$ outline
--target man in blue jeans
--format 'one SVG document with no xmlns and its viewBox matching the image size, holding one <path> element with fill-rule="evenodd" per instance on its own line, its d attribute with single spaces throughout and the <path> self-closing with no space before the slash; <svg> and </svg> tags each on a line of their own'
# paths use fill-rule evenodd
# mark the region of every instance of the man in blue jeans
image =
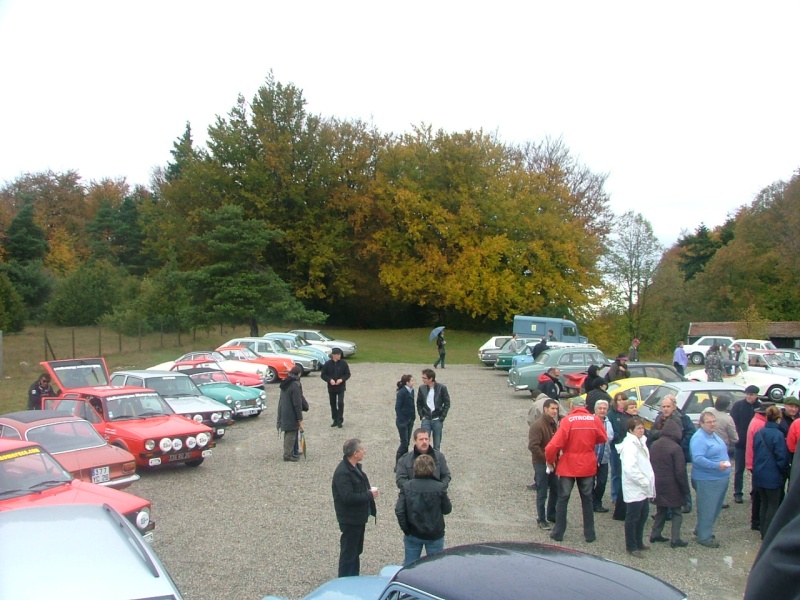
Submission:
<svg viewBox="0 0 800 600">
<path fill-rule="evenodd" d="M 422 374 L 422 380 L 423 384 L 419 387 L 417 397 L 417 411 L 421 420 L 421 427 L 431 434 L 434 448 L 440 451 L 443 432 L 443 424 L 450 407 L 450 397 L 446 386 L 436 382 L 436 372 L 432 369 L 423 369 Z"/>
</svg>

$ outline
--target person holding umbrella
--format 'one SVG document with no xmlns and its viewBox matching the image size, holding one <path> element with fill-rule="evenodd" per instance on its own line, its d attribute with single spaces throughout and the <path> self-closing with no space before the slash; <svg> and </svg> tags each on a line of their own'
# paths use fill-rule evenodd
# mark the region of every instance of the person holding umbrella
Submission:
<svg viewBox="0 0 800 600">
<path fill-rule="evenodd" d="M 446 354 L 445 347 L 446 342 L 444 338 L 444 332 L 445 326 L 435 328 L 431 333 L 431 339 L 435 334 L 438 353 L 438 359 L 433 365 L 434 369 L 440 365 L 443 370 L 445 367 L 445 358 Z"/>
</svg>

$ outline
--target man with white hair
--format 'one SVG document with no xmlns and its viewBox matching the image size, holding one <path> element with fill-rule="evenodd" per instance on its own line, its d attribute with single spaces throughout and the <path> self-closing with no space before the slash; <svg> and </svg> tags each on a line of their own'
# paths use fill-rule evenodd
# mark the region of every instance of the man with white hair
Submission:
<svg viewBox="0 0 800 600">
<path fill-rule="evenodd" d="M 602 421 L 608 438 L 605 442 L 595 446 L 595 454 L 597 458 L 597 472 L 594 479 L 593 496 L 593 512 L 602 513 L 610 512 L 608 508 L 604 506 L 602 502 L 608 479 L 611 454 L 611 444 L 614 438 L 614 432 L 613 425 L 607 416 L 609 408 L 609 402 L 604 399 L 600 399 L 595 402 L 594 411 L 595 416 Z"/>
</svg>

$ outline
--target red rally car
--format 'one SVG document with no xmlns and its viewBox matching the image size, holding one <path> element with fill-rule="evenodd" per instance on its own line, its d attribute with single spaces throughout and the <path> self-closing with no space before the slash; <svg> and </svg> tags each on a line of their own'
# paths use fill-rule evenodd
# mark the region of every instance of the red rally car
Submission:
<svg viewBox="0 0 800 600">
<path fill-rule="evenodd" d="M 87 420 L 109 443 L 127 449 L 134 457 L 139 467 L 153 467 L 169 463 L 183 463 L 193 467 L 199 466 L 213 452 L 213 429 L 175 413 L 157 392 L 145 388 L 128 386 L 120 387 L 108 385 L 109 376 L 105 361 L 101 358 L 91 358 L 41 362 L 60 390 L 60 397 L 43 399 L 42 408 L 67 412 Z"/>
</svg>

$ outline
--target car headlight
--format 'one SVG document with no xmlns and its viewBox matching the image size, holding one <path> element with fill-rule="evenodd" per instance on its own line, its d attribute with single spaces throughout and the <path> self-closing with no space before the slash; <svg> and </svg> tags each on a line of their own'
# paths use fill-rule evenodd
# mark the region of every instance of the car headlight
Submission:
<svg viewBox="0 0 800 600">
<path fill-rule="evenodd" d="M 135 520 L 136 525 L 138 529 L 142 531 L 146 530 L 150 523 L 150 511 L 149 507 L 143 507 L 137 514 Z"/>
<path fill-rule="evenodd" d="M 227 411 L 223 413 L 223 417 L 225 420 L 229 420 L 231 417 L 231 413 L 228 411 Z"/>
<path fill-rule="evenodd" d="M 265 392 L 263 391 L 262 390 L 259 394 L 259 398 L 264 401 L 266 400 L 267 396 Z"/>
<path fill-rule="evenodd" d="M 225 403 L 229 405 L 233 403 L 233 400 L 231 395 L 229 395 L 225 397 Z"/>
<path fill-rule="evenodd" d="M 169 452 L 172 448 L 172 440 L 168 438 L 164 438 L 160 440 L 159 445 L 159 449 L 163 452 Z"/>
<path fill-rule="evenodd" d="M 202 423 L 203 419 L 202 415 L 200 414 L 195 414 L 192 418 L 194 421 L 198 423 Z"/>
<path fill-rule="evenodd" d="M 180 438 L 175 438 L 172 442 L 172 447 L 174 451 L 178 451 L 182 449 L 183 447 L 183 442 Z"/>
<path fill-rule="evenodd" d="M 221 417 L 220 413 L 214 412 L 216 413 L 212 413 L 211 417 L 211 421 L 214 423 L 216 423 L 219 421 Z"/>
<path fill-rule="evenodd" d="M 146 439 L 144 446 L 147 451 L 152 451 L 156 446 L 156 441 L 152 439 L 148 439 L 147 441 Z"/>
<path fill-rule="evenodd" d="M 189 436 L 186 440 L 186 446 L 189 450 L 194 449 L 197 445 L 197 441 L 193 436 Z"/>
<path fill-rule="evenodd" d="M 210 436 L 207 433 L 204 432 L 200 433 L 196 436 L 197 443 L 200 448 L 204 447 L 208 444 Z"/>
<path fill-rule="evenodd" d="M 234 408 L 238 410 L 239 409 L 241 408 L 242 404 L 242 402 L 237 400 L 234 404 Z"/>
</svg>

